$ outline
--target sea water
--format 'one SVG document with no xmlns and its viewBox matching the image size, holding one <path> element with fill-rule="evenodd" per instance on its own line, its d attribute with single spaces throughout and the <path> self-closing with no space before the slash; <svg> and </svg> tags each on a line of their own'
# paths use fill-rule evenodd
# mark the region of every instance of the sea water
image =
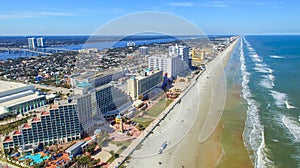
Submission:
<svg viewBox="0 0 300 168">
<path fill-rule="evenodd" d="M 247 108 L 247 117 L 243 134 L 244 142 L 254 163 L 255 167 L 300 167 L 300 89 L 300 36 L 242 36 L 239 44 L 240 70 L 242 78 L 241 83 L 242 87 L 241 95 Z"/>
</svg>

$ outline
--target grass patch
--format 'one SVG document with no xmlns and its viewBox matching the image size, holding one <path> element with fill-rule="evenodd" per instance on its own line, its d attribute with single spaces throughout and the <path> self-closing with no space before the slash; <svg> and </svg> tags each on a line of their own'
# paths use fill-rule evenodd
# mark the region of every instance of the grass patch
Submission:
<svg viewBox="0 0 300 168">
<path fill-rule="evenodd" d="M 163 99 L 159 100 L 154 106 L 149 109 L 150 110 L 146 112 L 149 116 L 156 117 L 160 115 L 166 108 L 167 107 L 174 101 L 169 99 L 167 101 L 164 97 Z"/>
<path fill-rule="evenodd" d="M 143 129 L 141 128 L 145 128 L 151 124 L 154 119 L 150 118 L 142 117 L 137 117 L 132 120 L 137 123 L 138 123 L 140 128 Z"/>
<path fill-rule="evenodd" d="M 113 141 L 109 142 L 117 146 L 129 146 L 131 143 L 131 141 Z"/>
<path fill-rule="evenodd" d="M 173 101 L 173 99 L 168 99 L 166 103 L 166 107 L 165 108 L 169 106 Z"/>
<path fill-rule="evenodd" d="M 111 163 L 116 159 L 114 155 L 112 155 L 112 156 L 107 162 L 107 163 Z"/>
<path fill-rule="evenodd" d="M 41 88 L 40 90 L 45 93 L 50 92 L 52 90 L 50 89 Z"/>
<path fill-rule="evenodd" d="M 151 122 L 154 120 L 152 118 L 140 117 L 136 117 L 132 120 L 138 123 L 142 123 Z"/>
<path fill-rule="evenodd" d="M 120 154 L 126 149 L 127 149 L 128 146 L 122 146 L 116 153 Z"/>
</svg>

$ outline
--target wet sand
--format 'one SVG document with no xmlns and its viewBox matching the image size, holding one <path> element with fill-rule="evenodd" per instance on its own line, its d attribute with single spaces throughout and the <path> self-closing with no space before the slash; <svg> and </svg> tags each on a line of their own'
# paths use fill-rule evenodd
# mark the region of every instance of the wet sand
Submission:
<svg viewBox="0 0 300 168">
<path fill-rule="evenodd" d="M 226 76 L 228 81 L 227 84 L 226 102 L 222 117 L 218 125 L 211 136 L 205 142 L 200 145 L 201 154 L 199 155 L 199 159 L 198 164 L 201 164 L 201 167 L 218 167 L 227 168 L 254 167 L 249 157 L 249 155 L 244 145 L 242 134 L 243 134 L 244 126 L 246 118 L 246 108 L 241 103 L 240 91 L 241 89 L 239 85 L 232 80 L 234 72 L 227 72 Z M 224 66 L 227 65 L 228 61 L 230 57 L 226 56 L 224 60 Z"/>
</svg>

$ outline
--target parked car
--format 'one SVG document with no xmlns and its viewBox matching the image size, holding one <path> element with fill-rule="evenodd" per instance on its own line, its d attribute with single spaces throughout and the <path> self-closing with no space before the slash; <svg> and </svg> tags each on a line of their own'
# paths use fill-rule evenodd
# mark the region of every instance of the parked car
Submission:
<svg viewBox="0 0 300 168">
<path fill-rule="evenodd" d="M 161 146 L 159 150 L 158 154 L 161 154 L 163 151 L 167 146 L 167 141 L 165 141 Z"/>
</svg>

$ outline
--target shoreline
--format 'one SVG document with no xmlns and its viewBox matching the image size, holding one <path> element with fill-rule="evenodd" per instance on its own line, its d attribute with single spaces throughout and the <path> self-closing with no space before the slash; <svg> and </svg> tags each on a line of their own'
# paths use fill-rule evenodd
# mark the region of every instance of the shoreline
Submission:
<svg viewBox="0 0 300 168">
<path fill-rule="evenodd" d="M 214 167 L 223 167 L 227 168 L 236 167 L 253 167 L 252 159 L 251 161 L 247 148 L 244 143 L 243 134 L 247 115 L 246 113 L 247 107 L 242 103 L 243 99 L 240 95 L 241 90 L 239 81 L 235 78 L 237 77 L 235 71 L 240 68 L 235 68 L 236 62 L 237 64 L 235 57 L 231 60 L 227 56 L 226 75 L 227 80 L 226 93 L 226 101 L 223 114 L 217 128 L 213 133 L 215 137 L 208 140 L 215 144 L 219 144 L 218 145 L 222 153 L 217 153 L 214 155 L 219 155 L 219 159 L 216 163 Z"/>
<path fill-rule="evenodd" d="M 155 129 L 153 134 L 146 138 L 139 149 L 134 150 L 130 160 L 126 167 L 177 167 L 181 165 L 184 167 L 210 167 L 220 159 L 219 155 L 215 156 L 211 154 L 214 159 L 209 161 L 207 158 L 207 151 L 213 151 L 218 150 L 215 143 L 210 145 L 215 148 L 215 150 L 211 150 L 204 145 L 210 137 L 214 137 L 214 131 L 221 117 L 220 108 L 223 106 L 218 107 L 218 102 L 214 102 L 213 106 L 217 107 L 210 107 L 212 102 L 213 102 L 211 98 L 216 97 L 218 92 L 218 84 L 224 70 L 223 66 L 219 67 L 220 63 L 226 62 L 229 60 L 230 56 L 238 41 L 238 39 L 232 44 L 216 58 L 207 64 L 207 68 L 211 71 L 206 71 L 201 75 L 192 89 L 197 93 L 190 91 L 182 98 L 182 102 L 187 101 L 185 105 L 181 108 L 175 106 L 173 111 L 167 116 L 165 120 L 171 120 L 169 121 L 160 123 L 160 126 Z M 169 145 L 161 155 L 157 154 L 158 149 L 163 141 L 167 141 Z M 217 122 L 212 125 L 205 122 L 207 120 Z M 185 107 L 194 107 L 195 105 L 199 107 L 199 109 L 191 109 Z M 201 135 L 205 135 L 204 141 L 201 143 Z M 204 127 L 208 127 L 208 130 L 200 131 Z M 213 111 L 218 111 L 217 116 Z M 199 162 L 201 160 L 205 161 L 207 163 Z M 211 81 L 215 83 L 212 85 Z M 184 113 L 191 113 L 188 115 Z M 190 100 L 198 100 L 196 101 L 192 101 Z M 186 126 L 185 123 L 189 123 Z M 180 138 L 177 136 L 183 136 Z"/>
</svg>

